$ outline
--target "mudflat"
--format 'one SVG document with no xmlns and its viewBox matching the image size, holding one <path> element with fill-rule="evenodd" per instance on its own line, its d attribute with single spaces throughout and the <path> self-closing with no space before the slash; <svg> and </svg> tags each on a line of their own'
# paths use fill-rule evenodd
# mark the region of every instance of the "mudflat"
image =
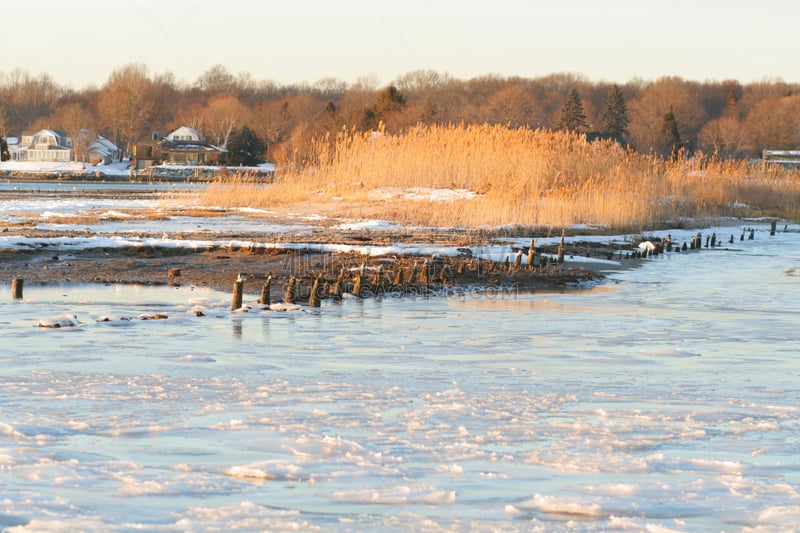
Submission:
<svg viewBox="0 0 800 533">
<path fill-rule="evenodd" d="M 57 241 L 59 237 L 81 237 L 73 232 L 44 231 L 19 227 L 5 227 L 0 235 L 28 238 L 0 250 L 0 276 L 3 283 L 22 278 L 26 284 L 85 283 L 167 285 L 195 286 L 230 291 L 237 279 L 244 279 L 244 294 L 259 294 L 270 277 L 270 301 L 284 300 L 290 280 L 294 286 L 294 297 L 300 303 L 306 300 L 315 281 L 319 284 L 317 292 L 323 299 L 354 291 L 361 297 L 414 294 L 432 291 L 485 290 L 554 290 L 601 280 L 607 271 L 631 267 L 635 260 L 607 261 L 608 257 L 620 251 L 593 243 L 572 243 L 566 246 L 563 263 L 558 264 L 556 247 L 535 248 L 533 266 L 527 266 L 528 249 L 510 250 L 509 256 L 502 262 L 472 257 L 469 247 L 488 242 L 491 237 L 473 233 L 415 232 L 412 236 L 401 231 L 343 231 L 326 228 L 300 234 L 280 234 L 266 246 L 260 242 L 265 236 L 241 234 L 216 235 L 214 242 L 237 243 L 227 245 L 179 246 L 140 245 L 67 249 L 48 245 L 29 246 L 30 240 L 47 236 L 47 242 Z M 438 246 L 456 246 L 460 252 L 454 256 L 388 253 L 383 255 L 367 255 L 356 251 L 320 252 L 317 244 L 390 247 L 390 244 L 421 244 L 430 250 Z M 170 237 L 194 242 L 204 236 L 187 233 Z"/>
</svg>

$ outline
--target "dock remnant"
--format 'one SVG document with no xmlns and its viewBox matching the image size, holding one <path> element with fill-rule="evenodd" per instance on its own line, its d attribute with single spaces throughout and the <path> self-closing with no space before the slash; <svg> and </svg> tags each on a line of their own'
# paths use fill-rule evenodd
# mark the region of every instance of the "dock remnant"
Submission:
<svg viewBox="0 0 800 533">
<path fill-rule="evenodd" d="M 271 303 L 271 280 L 272 278 L 271 273 L 268 273 L 265 282 L 262 287 L 259 302 L 261 304 L 268 307 Z"/>
<path fill-rule="evenodd" d="M 242 306 L 243 292 L 243 288 L 244 278 L 240 273 L 239 275 L 234 283 L 233 290 L 233 296 L 231 310 L 239 310 Z"/>
<path fill-rule="evenodd" d="M 11 290 L 13 299 L 23 299 L 23 293 L 24 279 L 16 278 L 12 280 Z"/>
</svg>

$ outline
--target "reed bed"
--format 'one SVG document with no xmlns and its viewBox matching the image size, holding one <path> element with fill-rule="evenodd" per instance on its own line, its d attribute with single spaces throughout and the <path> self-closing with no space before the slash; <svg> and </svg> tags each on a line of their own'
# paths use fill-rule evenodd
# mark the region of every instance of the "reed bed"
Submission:
<svg viewBox="0 0 800 533">
<path fill-rule="evenodd" d="M 800 178 L 796 172 L 739 161 L 725 161 L 700 155 L 669 161 L 654 156 L 638 154 L 609 141 L 587 142 L 585 135 L 546 130 L 514 129 L 493 125 L 419 126 L 400 135 L 372 132 L 347 131 L 315 139 L 310 157 L 300 167 L 280 169 L 273 182 L 266 184 L 240 179 L 220 179 L 209 186 L 200 202 L 212 206 L 269 208 L 280 205 L 336 201 L 342 216 L 375 216 L 400 222 L 430 226 L 479 228 L 512 225 L 562 227 L 579 224 L 596 225 L 623 229 L 652 227 L 687 217 L 765 215 L 797 220 L 800 213 Z M 430 190 L 429 200 L 406 200 L 401 194 L 377 196 L 374 191 L 402 191 Z M 434 192 L 438 190 L 466 190 L 474 194 L 441 200 Z"/>
</svg>

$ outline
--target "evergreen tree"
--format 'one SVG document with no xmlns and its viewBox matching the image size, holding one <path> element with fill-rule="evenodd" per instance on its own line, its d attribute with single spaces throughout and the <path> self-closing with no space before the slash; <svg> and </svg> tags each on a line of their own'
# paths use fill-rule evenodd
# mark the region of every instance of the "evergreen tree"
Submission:
<svg viewBox="0 0 800 533">
<path fill-rule="evenodd" d="M 255 166 L 263 162 L 263 154 L 265 150 L 265 143 L 246 125 L 244 125 L 232 135 L 228 143 L 228 164 L 232 166 Z"/>
<path fill-rule="evenodd" d="M 0 137 L 0 161 L 6 161 L 11 159 L 10 151 L 9 150 L 6 139 L 4 137 Z"/>
<path fill-rule="evenodd" d="M 678 156 L 682 145 L 680 133 L 672 107 L 669 110 L 664 116 L 661 133 L 662 146 L 664 147 L 664 154 L 670 158 L 674 159 Z"/>
<path fill-rule="evenodd" d="M 363 115 L 362 122 L 364 129 L 370 130 L 375 130 L 379 128 L 380 123 L 384 121 L 390 114 L 402 111 L 406 103 L 405 97 L 401 93 L 394 85 L 387 87 L 379 93 L 377 100 L 372 106 L 366 108 Z"/>
<path fill-rule="evenodd" d="M 602 120 L 602 128 L 601 133 L 623 137 L 628 132 L 627 128 L 630 122 L 628 117 L 626 103 L 623 94 L 617 85 L 614 85 L 607 101 L 605 111 Z"/>
<path fill-rule="evenodd" d="M 559 124 L 559 128 L 577 132 L 582 132 L 586 130 L 588 126 L 580 97 L 576 89 L 574 87 L 569 94 L 568 98 L 562 109 L 561 120 Z"/>
</svg>

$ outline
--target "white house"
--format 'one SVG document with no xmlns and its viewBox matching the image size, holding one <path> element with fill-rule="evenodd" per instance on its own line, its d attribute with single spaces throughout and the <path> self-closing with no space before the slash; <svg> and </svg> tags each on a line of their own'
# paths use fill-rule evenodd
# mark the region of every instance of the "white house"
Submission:
<svg viewBox="0 0 800 533">
<path fill-rule="evenodd" d="M 66 132 L 60 130 L 44 129 L 32 134 L 28 133 L 23 133 L 16 152 L 16 159 L 23 161 L 47 161 L 68 162 L 73 160 L 74 152 L 72 140 Z"/>
<path fill-rule="evenodd" d="M 132 169 L 142 170 L 151 166 L 162 165 L 203 166 L 207 165 L 214 166 L 224 165 L 228 150 L 213 145 L 198 131 L 188 126 L 182 126 L 172 132 L 165 137 L 155 133 L 151 141 L 135 144 L 132 153 Z"/>
<path fill-rule="evenodd" d="M 122 157 L 122 150 L 109 140 L 99 135 L 97 135 L 94 141 L 91 142 L 87 148 L 88 162 L 93 165 L 110 164 L 121 161 Z"/>
</svg>

